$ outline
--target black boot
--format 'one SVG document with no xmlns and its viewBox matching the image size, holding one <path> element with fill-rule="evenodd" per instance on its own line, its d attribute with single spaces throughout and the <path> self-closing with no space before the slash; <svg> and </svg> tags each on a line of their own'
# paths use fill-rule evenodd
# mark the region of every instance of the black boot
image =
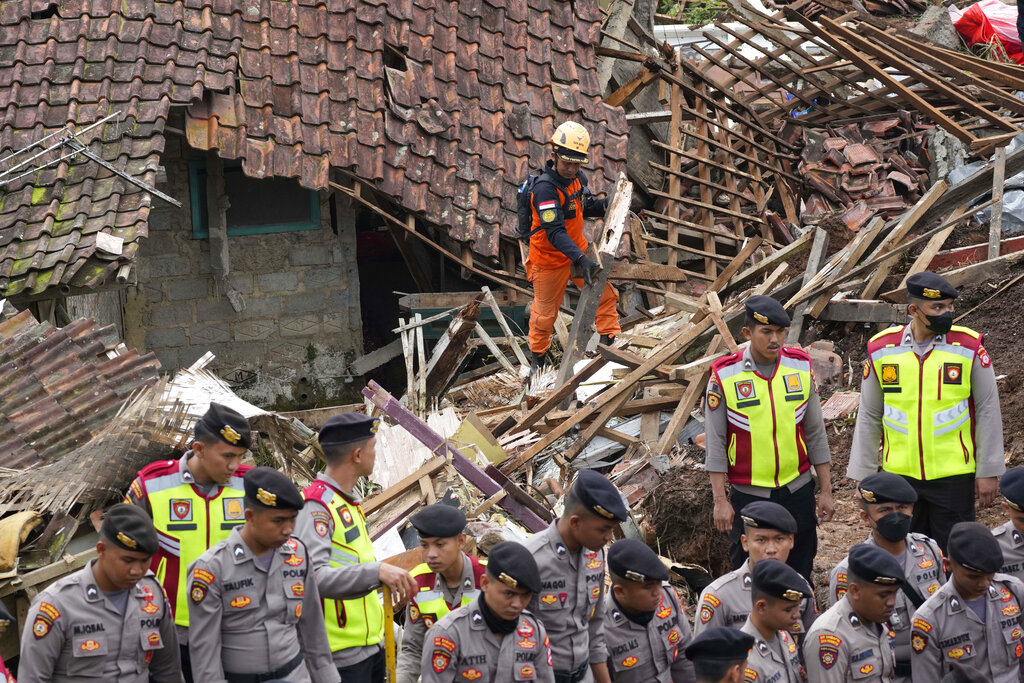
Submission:
<svg viewBox="0 0 1024 683">
<path fill-rule="evenodd" d="M 530 375 L 534 374 L 544 366 L 547 353 L 546 351 L 539 354 L 531 352 L 531 360 Z"/>
<path fill-rule="evenodd" d="M 604 345 L 611 346 L 614 340 L 614 336 L 608 335 L 600 335 L 599 343 Z"/>
</svg>

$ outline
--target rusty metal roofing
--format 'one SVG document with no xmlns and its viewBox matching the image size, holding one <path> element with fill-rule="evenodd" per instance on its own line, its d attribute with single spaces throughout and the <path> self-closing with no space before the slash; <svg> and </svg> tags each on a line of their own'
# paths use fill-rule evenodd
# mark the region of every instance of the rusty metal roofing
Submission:
<svg viewBox="0 0 1024 683">
<path fill-rule="evenodd" d="M 171 1 L 66 0 L 57 6 L 36 0 L 0 2 L 0 172 L 5 156 L 70 123 L 82 127 L 118 110 L 123 117 L 82 137 L 83 145 L 149 184 L 154 181 L 170 106 L 185 105 L 188 143 L 241 162 L 248 176 L 291 176 L 310 189 L 326 189 L 332 169 L 349 172 L 486 256 L 496 256 L 500 231 L 512 236 L 516 187 L 545 156 L 544 142 L 561 120 L 572 118 L 586 124 L 592 135 L 596 190 L 609 189 L 625 166 L 627 125 L 622 110 L 604 105 L 594 69 L 601 16 L 597 0 L 294 0 L 189 0 Z M 132 258 L 146 232 L 150 195 L 92 162 L 75 156 L 0 190 L 0 290 L 1 294 L 37 293 L 57 284 L 94 286 Z M 124 238 L 124 253 L 116 257 L 97 250 L 95 234 L 102 230 Z"/>
<path fill-rule="evenodd" d="M 121 343 L 113 326 L 101 327 L 92 319 L 79 319 L 62 328 L 56 328 L 47 323 L 38 323 L 27 310 L 0 322 L 0 467 L 16 468 L 55 460 L 92 439 L 114 416 L 133 392 L 156 382 L 160 366 L 152 352 L 141 356 L 134 350 L 110 353 Z"/>
</svg>

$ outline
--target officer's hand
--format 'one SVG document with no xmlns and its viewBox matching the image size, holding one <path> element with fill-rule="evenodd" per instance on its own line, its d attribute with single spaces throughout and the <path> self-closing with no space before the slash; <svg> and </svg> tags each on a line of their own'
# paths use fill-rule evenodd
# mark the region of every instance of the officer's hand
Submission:
<svg viewBox="0 0 1024 683">
<path fill-rule="evenodd" d="M 378 577 L 381 583 L 387 586 L 398 601 L 403 603 L 416 589 L 416 583 L 410 573 L 405 570 L 390 564 L 382 563 L 380 565 Z"/>
<path fill-rule="evenodd" d="M 992 504 L 997 494 L 998 489 L 997 478 L 993 477 L 986 477 L 984 478 L 977 478 L 975 482 L 975 491 L 979 507 L 986 507 Z"/>
<path fill-rule="evenodd" d="M 586 286 L 588 287 L 593 286 L 594 278 L 600 271 L 600 266 L 594 261 L 585 255 L 583 255 L 578 262 L 578 264 L 582 272 L 582 277 Z"/>
<path fill-rule="evenodd" d="M 716 530 L 726 533 L 730 531 L 733 524 L 734 510 L 727 498 L 716 498 L 714 502 L 714 509 L 713 516 Z"/>
<path fill-rule="evenodd" d="M 834 500 L 831 490 L 827 491 L 822 491 L 818 498 L 817 507 L 817 516 L 820 522 L 825 522 L 832 520 L 834 512 Z"/>
</svg>

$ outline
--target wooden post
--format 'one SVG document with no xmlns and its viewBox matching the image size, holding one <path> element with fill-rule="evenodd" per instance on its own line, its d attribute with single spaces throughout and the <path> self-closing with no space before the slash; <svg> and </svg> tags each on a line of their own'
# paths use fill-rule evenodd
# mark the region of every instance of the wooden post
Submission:
<svg viewBox="0 0 1024 683">
<path fill-rule="evenodd" d="M 988 258 L 992 259 L 999 256 L 1000 249 L 1001 231 L 1003 208 L 1003 195 L 1005 180 L 1006 156 L 1006 149 L 1004 145 L 996 148 L 994 157 L 993 190 L 993 200 L 996 202 L 992 205 L 989 235 Z"/>
<path fill-rule="evenodd" d="M 802 286 L 807 286 L 823 264 L 829 241 L 829 234 L 820 227 L 815 229 L 813 241 L 804 273 L 802 282 Z M 804 315 L 809 302 L 802 302 L 796 306 L 786 340 L 787 344 L 794 344 L 798 342 L 802 330 Z"/>
<path fill-rule="evenodd" d="M 576 361 L 583 357 L 586 345 L 593 333 L 597 310 L 610 274 L 615 250 L 625 229 L 632 195 L 632 183 L 626 179 L 624 174 L 620 173 L 615 192 L 615 198 L 607 213 L 604 235 L 596 250 L 598 262 L 604 264 L 595 277 L 591 286 L 584 287 L 575 312 L 568 342 L 564 349 L 559 371 L 557 386 L 563 385 L 574 373 L 573 367 Z"/>
</svg>

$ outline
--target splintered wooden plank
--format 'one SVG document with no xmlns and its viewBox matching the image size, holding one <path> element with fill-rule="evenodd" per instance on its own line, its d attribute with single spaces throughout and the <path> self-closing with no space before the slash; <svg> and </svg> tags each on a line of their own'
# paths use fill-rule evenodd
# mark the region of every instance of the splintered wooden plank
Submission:
<svg viewBox="0 0 1024 683">
<path fill-rule="evenodd" d="M 820 227 L 815 229 L 813 233 L 814 237 L 802 281 L 803 286 L 807 286 L 823 264 L 828 246 L 829 238 L 829 233 Z M 792 316 L 790 327 L 787 334 L 787 343 L 794 344 L 798 342 L 802 331 L 804 317 L 807 306 L 806 301 L 797 305 Z M 812 233 L 808 232 L 807 237 Z"/>
<path fill-rule="evenodd" d="M 590 361 L 566 382 L 562 384 L 554 391 L 538 403 L 523 416 L 508 432 L 515 433 L 529 429 L 574 393 L 578 386 L 595 374 L 607 362 L 605 358 L 599 356 Z"/>
</svg>

